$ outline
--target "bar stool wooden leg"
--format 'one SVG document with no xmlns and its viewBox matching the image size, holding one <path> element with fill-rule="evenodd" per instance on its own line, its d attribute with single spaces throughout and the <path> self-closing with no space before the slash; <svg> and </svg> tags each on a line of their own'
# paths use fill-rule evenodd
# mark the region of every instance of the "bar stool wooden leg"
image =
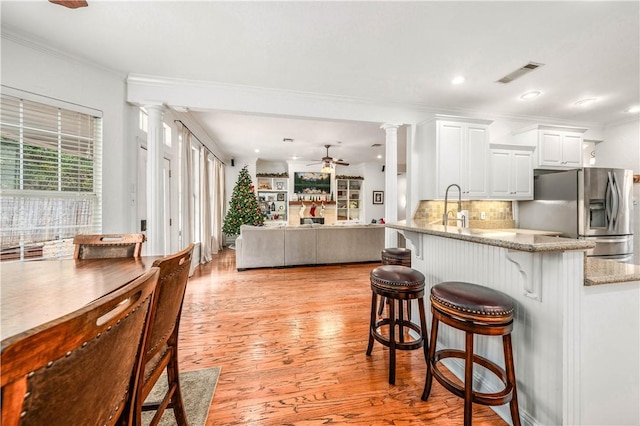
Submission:
<svg viewBox="0 0 640 426">
<path fill-rule="evenodd" d="M 432 369 L 432 361 L 435 357 L 436 346 L 439 321 L 434 313 L 432 320 L 431 332 L 428 350 L 425 386 L 421 399 L 425 402 L 428 398 L 432 387 L 433 376 Z"/>
<path fill-rule="evenodd" d="M 473 371 L 474 339 L 474 334 L 468 331 L 466 332 L 465 355 L 465 377 L 464 416 L 464 426 L 471 426 L 472 422 L 472 413 L 473 391 Z"/>
<path fill-rule="evenodd" d="M 428 356 L 429 350 L 428 341 L 428 337 L 426 323 L 426 318 L 424 302 L 423 298 L 419 298 L 417 301 L 419 310 L 419 314 L 421 327 L 421 333 L 424 344 L 423 345 L 423 350 L 426 362 L 428 367 L 428 360 L 429 360 Z"/>
<path fill-rule="evenodd" d="M 381 297 L 380 300 L 380 302 L 378 310 L 378 315 L 382 315 L 383 311 L 384 311 L 384 307 L 385 303 L 389 303 L 388 302 L 386 297 Z"/>
<path fill-rule="evenodd" d="M 398 317 L 399 339 L 400 343 L 404 343 L 404 329 L 403 325 L 404 317 L 404 301 L 399 299 L 398 304 Z"/>
<path fill-rule="evenodd" d="M 514 426 L 520 426 L 520 421 L 518 404 L 517 399 L 517 392 L 515 372 L 515 368 L 513 358 L 511 335 L 509 334 L 503 336 L 503 344 L 505 364 L 505 368 L 508 382 L 513 384 L 512 397 L 510 404 L 510 409 L 512 420 Z"/>
<path fill-rule="evenodd" d="M 389 304 L 389 340 L 390 338 L 389 347 L 389 384 L 395 385 L 395 376 L 396 368 L 395 370 L 396 356 L 396 346 L 395 329 L 396 323 L 395 318 L 395 303 L 392 299 Z"/>
<path fill-rule="evenodd" d="M 369 338 L 368 347 L 366 353 L 367 356 L 371 355 L 372 350 L 374 342 L 373 331 L 375 327 L 376 319 L 375 310 L 376 308 L 377 296 L 375 292 L 372 292 L 371 312 L 370 317 Z"/>
</svg>

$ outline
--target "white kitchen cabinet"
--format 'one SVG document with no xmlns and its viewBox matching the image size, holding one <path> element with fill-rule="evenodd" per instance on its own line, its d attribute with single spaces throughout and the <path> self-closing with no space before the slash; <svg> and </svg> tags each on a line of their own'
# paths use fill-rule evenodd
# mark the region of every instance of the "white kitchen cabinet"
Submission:
<svg viewBox="0 0 640 426">
<path fill-rule="evenodd" d="M 533 199 L 533 170 L 532 149 L 490 148 L 490 168 L 491 172 L 490 189 L 491 198 L 495 198 L 513 200 L 529 200 Z"/>
<path fill-rule="evenodd" d="M 485 120 L 456 117 L 437 116 L 435 120 L 421 125 L 416 136 L 419 141 L 419 149 L 414 158 L 419 161 L 421 186 L 420 191 L 421 199 L 440 199 L 445 197 L 446 188 L 452 184 L 459 184 L 462 190 L 462 198 L 469 199 L 481 199 L 489 197 L 489 171 L 489 132 L 488 127 L 491 121 Z M 453 191 L 448 195 L 457 198 L 457 191 Z"/>
<path fill-rule="evenodd" d="M 534 167 L 538 168 L 561 169 L 569 169 L 582 167 L 582 153 L 583 133 L 588 129 L 547 125 L 537 125 L 515 133 L 518 139 L 527 141 L 537 146 L 538 150 Z"/>
</svg>

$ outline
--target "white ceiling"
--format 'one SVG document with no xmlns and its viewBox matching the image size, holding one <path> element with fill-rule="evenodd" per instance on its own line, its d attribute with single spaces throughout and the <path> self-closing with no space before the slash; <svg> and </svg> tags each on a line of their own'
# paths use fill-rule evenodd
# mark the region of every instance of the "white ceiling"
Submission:
<svg viewBox="0 0 640 426">
<path fill-rule="evenodd" d="M 326 94 L 371 101 L 496 114 L 543 117 L 580 122 L 608 123 L 629 119 L 628 107 L 640 104 L 640 2 L 549 2 L 396 2 L 324 2 L 102 1 L 90 0 L 87 8 L 72 10 L 44 1 L 1 1 L 2 28 L 117 71 L 183 79 L 236 84 L 298 92 Z M 239 115 L 228 112 L 198 111 L 193 114 L 230 156 L 255 156 L 250 150 L 258 148 L 262 159 L 284 159 L 296 154 L 310 160 L 324 156 L 323 144 L 334 144 L 330 154 L 354 162 L 374 159 L 378 150 L 361 148 L 384 142 L 384 134 L 376 124 L 313 121 L 290 118 Z M 505 86 L 495 81 L 531 61 L 546 65 Z M 533 89 L 543 93 L 533 101 L 523 101 L 519 96 Z M 591 96 L 599 100 L 588 107 L 577 107 L 574 102 Z M 466 83 L 454 86 L 449 82 L 458 74 L 466 76 Z M 296 139 L 294 146 L 282 143 L 283 137 Z"/>
</svg>

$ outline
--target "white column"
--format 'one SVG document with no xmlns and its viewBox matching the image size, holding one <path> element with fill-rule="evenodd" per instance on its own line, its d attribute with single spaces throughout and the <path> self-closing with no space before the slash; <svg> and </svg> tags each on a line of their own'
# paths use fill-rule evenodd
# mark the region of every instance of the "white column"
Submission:
<svg viewBox="0 0 640 426">
<path fill-rule="evenodd" d="M 398 215 L 397 210 L 398 184 L 397 177 L 397 165 L 398 161 L 397 154 L 397 130 L 400 125 L 393 123 L 386 123 L 380 126 L 386 131 L 385 146 L 385 222 L 390 223 L 397 222 Z M 388 228 L 385 229 L 385 247 L 397 247 L 398 239 L 396 230 Z"/>
<path fill-rule="evenodd" d="M 162 222 L 164 205 L 164 198 L 162 168 L 163 160 L 163 128 L 162 123 L 163 105 L 146 105 L 148 116 L 147 147 L 147 223 L 147 232 L 146 255 L 164 255 L 164 227 Z"/>
</svg>

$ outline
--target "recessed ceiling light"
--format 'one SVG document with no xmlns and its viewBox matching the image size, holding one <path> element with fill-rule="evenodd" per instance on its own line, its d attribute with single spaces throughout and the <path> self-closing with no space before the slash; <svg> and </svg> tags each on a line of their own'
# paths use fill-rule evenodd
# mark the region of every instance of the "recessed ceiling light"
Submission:
<svg viewBox="0 0 640 426">
<path fill-rule="evenodd" d="M 261 151 L 259 149 L 255 149 L 254 151 L 255 153 L 259 153 Z"/>
<path fill-rule="evenodd" d="M 595 98 L 587 98 L 580 100 L 575 103 L 576 106 L 586 106 L 591 104 L 592 103 L 597 101 L 597 99 Z"/>
<path fill-rule="evenodd" d="M 625 112 L 634 113 L 640 112 L 640 105 L 635 105 L 626 110 Z"/>
<path fill-rule="evenodd" d="M 450 82 L 455 85 L 462 84 L 465 80 L 466 79 L 462 76 L 457 76 Z"/>
<path fill-rule="evenodd" d="M 298 158 L 298 156 L 297 155 L 293 155 L 292 158 L 293 160 L 297 160 Z"/>
<path fill-rule="evenodd" d="M 382 155 L 378 154 L 377 157 L 379 159 L 383 158 L 382 157 Z"/>
<path fill-rule="evenodd" d="M 525 100 L 532 99 L 537 97 L 542 93 L 539 91 L 529 91 L 531 92 L 527 92 L 520 96 L 520 98 Z"/>
</svg>

